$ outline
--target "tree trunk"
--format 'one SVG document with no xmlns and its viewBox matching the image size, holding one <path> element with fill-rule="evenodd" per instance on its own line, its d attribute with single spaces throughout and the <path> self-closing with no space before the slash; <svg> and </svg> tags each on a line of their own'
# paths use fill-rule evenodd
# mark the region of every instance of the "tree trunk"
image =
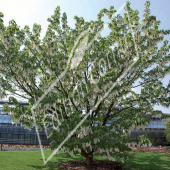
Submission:
<svg viewBox="0 0 170 170">
<path fill-rule="evenodd" d="M 89 155 L 86 159 L 87 166 L 88 165 L 93 165 L 93 156 L 89 157 Z"/>
<path fill-rule="evenodd" d="M 81 155 L 83 155 L 86 159 L 87 166 L 88 165 L 93 165 L 93 149 L 91 152 L 87 153 L 82 149 L 81 150 Z"/>
</svg>

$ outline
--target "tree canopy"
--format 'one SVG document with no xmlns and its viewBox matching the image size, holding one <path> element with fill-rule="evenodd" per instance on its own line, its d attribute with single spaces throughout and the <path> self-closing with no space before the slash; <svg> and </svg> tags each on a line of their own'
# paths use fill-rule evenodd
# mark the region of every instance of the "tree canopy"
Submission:
<svg viewBox="0 0 170 170">
<path fill-rule="evenodd" d="M 161 114 L 161 111 L 153 111 L 154 104 L 160 104 L 168 108 L 170 104 L 169 88 L 170 84 L 163 86 L 162 80 L 170 71 L 169 63 L 170 59 L 169 51 L 170 47 L 168 41 L 164 39 L 164 35 L 168 35 L 170 31 L 159 29 L 160 21 L 157 21 L 155 16 L 152 16 L 150 10 L 150 2 L 146 1 L 145 8 L 142 19 L 140 22 L 139 12 L 130 8 L 130 3 L 126 2 L 124 15 L 117 14 L 113 6 L 108 9 L 102 9 L 98 15 L 96 21 L 91 21 L 87 22 L 81 17 L 75 16 L 75 29 L 68 26 L 66 13 L 60 14 L 60 7 L 56 8 L 53 15 L 48 19 L 49 24 L 44 38 L 40 40 L 41 26 L 35 23 L 31 32 L 28 25 L 22 30 L 13 19 L 10 21 L 8 26 L 4 26 L 3 21 L 3 14 L 0 12 L 0 86 L 2 98 L 10 92 L 28 100 L 29 106 L 24 107 L 20 105 L 15 97 L 11 96 L 9 100 L 14 101 L 15 107 L 11 108 L 6 105 L 3 107 L 12 113 L 14 122 L 20 121 L 24 126 L 34 128 L 34 120 L 32 116 L 32 111 L 34 112 L 36 122 L 39 128 L 48 127 L 52 128 L 49 134 L 52 141 L 51 148 L 57 148 L 77 125 L 76 130 L 65 143 L 61 149 L 71 155 L 79 153 L 86 157 L 88 165 L 92 163 L 92 158 L 93 154 L 96 150 L 107 155 L 108 159 L 113 161 L 117 158 L 125 158 L 129 149 L 130 134 L 133 129 L 137 129 L 144 128 L 148 120 L 148 116 L 141 113 L 146 113 L 152 115 Z M 107 15 L 109 20 L 108 27 L 110 31 L 107 36 L 102 37 L 101 33 L 105 24 L 102 18 Z M 136 93 L 133 89 L 137 87 L 141 87 L 141 93 Z M 81 121 L 81 126 L 77 126 Z M 161 44 L 159 48 L 157 44 Z"/>
</svg>

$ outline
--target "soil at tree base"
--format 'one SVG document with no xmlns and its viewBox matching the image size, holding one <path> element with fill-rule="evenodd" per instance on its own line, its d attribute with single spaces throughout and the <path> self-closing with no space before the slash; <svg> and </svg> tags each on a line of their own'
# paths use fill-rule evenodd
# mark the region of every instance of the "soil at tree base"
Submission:
<svg viewBox="0 0 170 170">
<path fill-rule="evenodd" d="M 118 163 L 115 162 L 105 161 L 94 160 L 94 164 L 92 165 L 88 165 L 87 166 L 86 161 L 73 161 L 65 162 L 60 164 L 59 167 L 62 170 L 122 170 L 122 166 Z"/>
</svg>

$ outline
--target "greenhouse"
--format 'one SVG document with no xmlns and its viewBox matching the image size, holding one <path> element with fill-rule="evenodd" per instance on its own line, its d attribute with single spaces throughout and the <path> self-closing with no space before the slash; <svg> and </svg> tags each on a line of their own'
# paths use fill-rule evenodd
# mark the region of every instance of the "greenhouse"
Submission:
<svg viewBox="0 0 170 170">
<path fill-rule="evenodd" d="M 10 115 L 7 113 L 5 113 L 1 112 L 2 106 L 3 103 L 1 101 L 0 106 L 0 144 L 20 144 L 35 145 L 39 145 L 39 144 L 36 132 L 34 129 L 26 129 L 22 127 L 21 123 L 16 124 L 12 124 L 11 115 Z M 45 130 L 41 130 L 43 131 L 39 131 L 39 133 L 41 140 L 42 145 L 48 145 L 50 142 L 50 140 L 47 140 Z M 12 106 L 12 103 L 8 103 L 8 104 Z M 26 105 L 25 103 L 21 103 L 21 104 Z"/>
<path fill-rule="evenodd" d="M 148 116 L 149 118 L 149 122 L 147 126 L 143 129 L 141 128 L 138 130 L 135 129 L 131 132 L 130 137 L 132 139 L 136 139 L 141 135 L 147 134 L 148 132 L 148 137 L 151 139 L 152 145 L 156 146 L 159 145 L 167 145 L 166 138 L 166 136 L 164 132 L 165 128 L 164 124 L 164 120 L 161 119 L 161 117 Z M 106 126 L 110 126 L 111 122 L 111 121 L 107 123 Z M 164 117 L 169 116 L 169 114 L 163 114 Z M 112 121 L 115 121 L 119 118 L 117 118 Z M 147 114 L 143 114 L 141 115 L 145 115 Z"/>
<path fill-rule="evenodd" d="M 27 129 L 23 128 L 21 123 L 16 124 L 12 124 L 11 115 L 10 115 L 7 113 L 1 112 L 2 107 L 5 102 L 0 101 L 0 144 L 20 144 L 35 145 L 39 145 L 39 144 L 36 132 L 34 129 Z M 166 145 L 166 137 L 164 131 L 165 127 L 164 126 L 164 121 L 159 117 L 151 117 L 150 116 L 148 125 L 142 131 L 142 129 L 135 131 L 137 130 L 133 130 L 130 135 L 131 139 L 135 139 L 141 135 L 148 133 L 150 133 L 150 138 L 152 139 L 153 145 Z M 49 145 L 50 141 L 46 136 L 45 130 L 41 130 L 43 131 L 39 131 L 39 135 L 41 140 L 42 145 Z M 25 106 L 29 104 L 27 103 L 21 102 L 20 104 Z M 12 108 L 13 104 L 8 102 L 8 103 Z M 111 122 L 109 123 L 107 123 L 106 126 L 109 126 Z M 168 115 L 170 114 L 164 114 L 164 116 Z"/>
<path fill-rule="evenodd" d="M 135 131 L 137 130 L 132 131 L 132 132 L 130 136 L 130 137 L 134 139 L 135 138 L 139 137 L 141 135 L 145 135 L 143 134 L 149 133 L 150 135 L 151 140 L 153 143 L 153 145 L 164 145 L 168 144 L 166 142 L 166 136 L 164 132 L 165 129 L 164 122 L 161 118 L 162 117 L 151 117 L 149 118 L 149 122 L 148 124 L 143 131 L 143 129 L 142 129 Z M 164 116 L 166 116 L 169 114 L 164 114 Z"/>
</svg>

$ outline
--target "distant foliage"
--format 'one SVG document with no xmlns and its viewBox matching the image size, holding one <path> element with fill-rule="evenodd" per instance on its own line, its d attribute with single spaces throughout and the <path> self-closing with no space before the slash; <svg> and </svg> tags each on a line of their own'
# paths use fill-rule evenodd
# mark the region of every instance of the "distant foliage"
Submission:
<svg viewBox="0 0 170 170">
<path fill-rule="evenodd" d="M 167 142 L 168 143 L 170 143 L 170 120 L 166 120 L 168 121 L 165 121 L 165 131 Z"/>
</svg>

